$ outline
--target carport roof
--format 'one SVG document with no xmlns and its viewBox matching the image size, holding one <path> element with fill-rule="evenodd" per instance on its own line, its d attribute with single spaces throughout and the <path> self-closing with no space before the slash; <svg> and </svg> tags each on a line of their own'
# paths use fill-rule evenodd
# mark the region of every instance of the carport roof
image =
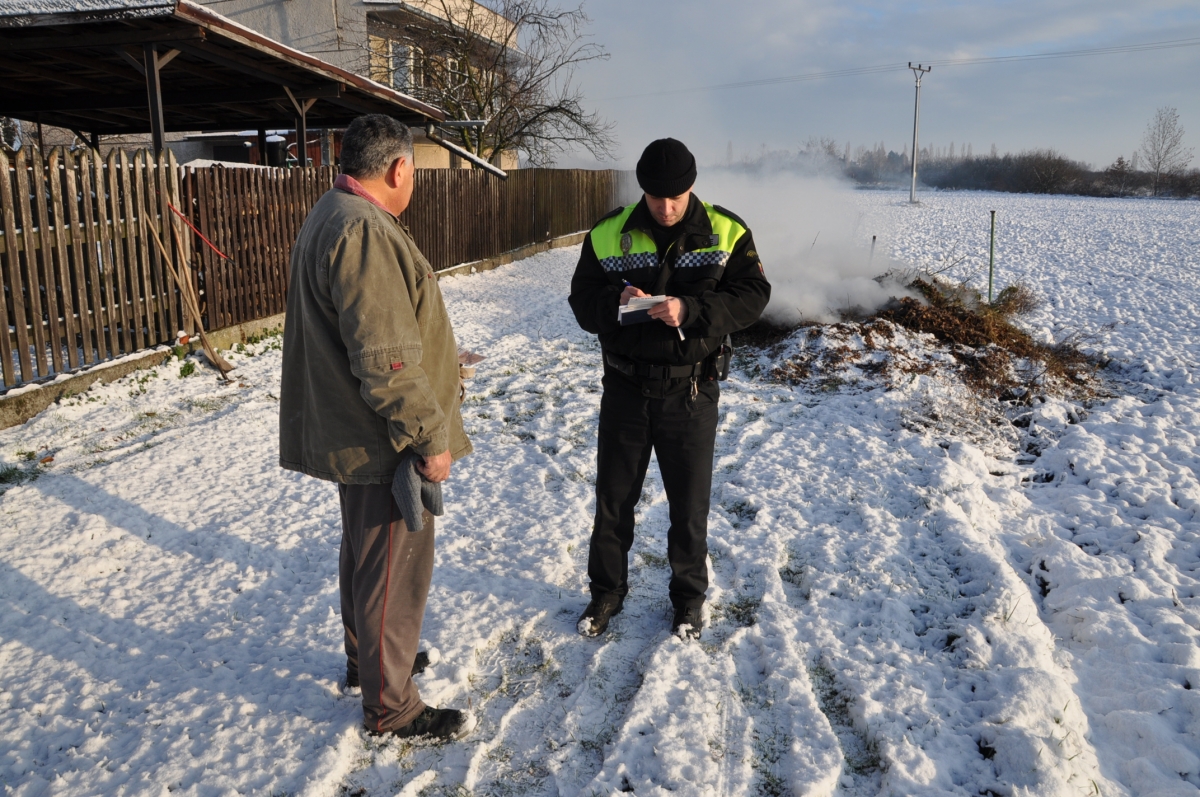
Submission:
<svg viewBox="0 0 1200 797">
<path fill-rule="evenodd" d="M 306 127 L 345 127 L 354 117 L 367 113 L 385 113 L 414 126 L 445 120 L 444 111 L 266 37 L 190 0 L 6 0 L 0 7 L 0 115 L 96 134 L 149 133 L 152 114 L 147 66 L 150 52 L 156 56 L 165 131 L 205 131 L 291 127 L 303 110 Z"/>
</svg>

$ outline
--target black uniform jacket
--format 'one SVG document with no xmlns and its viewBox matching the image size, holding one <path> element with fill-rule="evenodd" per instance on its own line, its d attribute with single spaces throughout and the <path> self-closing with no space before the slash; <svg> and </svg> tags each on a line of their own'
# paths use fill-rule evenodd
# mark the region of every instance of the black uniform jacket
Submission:
<svg viewBox="0 0 1200 797">
<path fill-rule="evenodd" d="M 744 329 L 757 321 L 770 298 L 770 285 L 765 276 L 749 229 L 739 238 L 726 264 L 699 268 L 673 268 L 678 253 L 707 247 L 713 230 L 702 202 L 692 193 L 684 218 L 669 230 L 675 234 L 670 242 L 658 241 L 657 265 L 621 272 L 606 273 L 597 259 L 590 234 L 583 243 L 580 259 L 572 279 L 569 302 L 582 329 L 598 335 L 604 351 L 638 362 L 656 365 L 685 365 L 701 362 L 717 351 L 723 336 Z M 658 320 L 621 327 L 618 322 L 619 298 L 625 287 L 622 277 L 647 294 L 680 297 L 688 306 L 683 328 L 685 339 L 681 341 L 677 330 Z M 640 229 L 652 236 L 655 224 L 643 197 L 621 231 Z M 737 216 L 715 205 L 715 210 L 746 226 Z M 621 207 L 604 218 L 621 213 Z"/>
</svg>

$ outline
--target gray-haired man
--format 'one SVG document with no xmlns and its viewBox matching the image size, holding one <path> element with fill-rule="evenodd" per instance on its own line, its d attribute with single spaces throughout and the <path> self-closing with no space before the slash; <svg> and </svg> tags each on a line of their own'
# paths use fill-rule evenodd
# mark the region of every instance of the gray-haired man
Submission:
<svg viewBox="0 0 1200 797">
<path fill-rule="evenodd" d="M 467 712 L 425 707 L 412 678 L 433 564 L 435 520 L 425 510 L 422 528 L 410 528 L 393 498 L 392 484 L 398 468 L 415 454 L 421 476 L 437 484 L 448 478 L 452 461 L 472 452 L 460 417 L 457 347 L 438 284 L 429 265 L 396 217 L 410 204 L 414 178 L 412 139 L 408 128 L 385 115 L 356 118 L 343 135 L 340 176 L 306 218 L 293 249 L 285 330 L 280 411 L 280 465 L 339 484 L 343 530 L 340 565 L 340 589 L 349 685 L 361 684 L 365 728 L 374 733 L 459 738 L 474 726 Z"/>
</svg>

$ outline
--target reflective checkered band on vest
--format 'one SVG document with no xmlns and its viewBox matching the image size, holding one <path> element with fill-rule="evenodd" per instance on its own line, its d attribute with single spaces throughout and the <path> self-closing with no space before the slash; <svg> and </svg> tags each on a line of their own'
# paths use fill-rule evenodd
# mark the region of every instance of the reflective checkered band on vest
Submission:
<svg viewBox="0 0 1200 797">
<path fill-rule="evenodd" d="M 606 273 L 614 274 L 642 269 L 656 269 L 659 265 L 654 239 L 642 229 L 631 229 L 626 233 L 621 231 L 637 205 L 624 207 L 621 212 L 603 220 L 594 227 L 589 236 L 595 254 Z M 676 260 L 676 268 L 724 267 L 737 243 L 747 231 L 739 222 L 717 210 L 711 205 L 703 203 L 716 243 L 699 251 L 681 253 Z"/>
<path fill-rule="evenodd" d="M 600 261 L 603 268 L 606 272 L 623 272 L 643 268 L 655 268 L 658 264 L 657 254 L 653 252 L 643 252 L 605 258 Z"/>
<path fill-rule="evenodd" d="M 689 252 L 679 255 L 675 264 L 677 268 L 689 268 L 711 266 L 725 266 L 730 256 L 730 252 L 719 251 L 709 251 Z"/>
</svg>

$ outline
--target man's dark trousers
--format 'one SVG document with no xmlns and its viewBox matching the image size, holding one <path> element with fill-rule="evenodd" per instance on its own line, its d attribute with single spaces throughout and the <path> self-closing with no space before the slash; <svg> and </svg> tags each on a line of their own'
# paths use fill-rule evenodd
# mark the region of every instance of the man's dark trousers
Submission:
<svg viewBox="0 0 1200 797">
<path fill-rule="evenodd" d="M 434 517 L 424 512 L 425 527 L 411 534 L 393 498 L 390 484 L 341 485 L 340 490 L 343 527 L 339 578 L 348 676 L 357 675 L 361 686 L 364 722 L 369 731 L 391 732 L 413 721 L 425 708 L 412 677 L 412 668 L 419 646 L 421 626 L 432 575 L 434 556 Z"/>
<path fill-rule="evenodd" d="M 701 378 L 693 399 L 691 379 L 644 380 L 624 375 L 606 365 L 599 421 L 596 513 L 590 547 L 588 570 L 592 597 L 627 594 L 628 556 L 633 543 L 636 508 L 652 450 L 656 454 L 669 504 L 668 557 L 672 571 L 668 592 L 676 609 L 702 606 L 708 584 L 707 565 L 707 528 L 719 394 L 718 382 Z"/>
</svg>

